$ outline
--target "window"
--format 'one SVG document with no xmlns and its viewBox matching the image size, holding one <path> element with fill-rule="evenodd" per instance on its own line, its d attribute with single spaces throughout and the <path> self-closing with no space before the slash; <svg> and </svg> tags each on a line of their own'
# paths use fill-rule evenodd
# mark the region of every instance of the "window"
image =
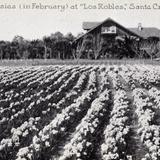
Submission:
<svg viewBox="0 0 160 160">
<path fill-rule="evenodd" d="M 112 26 L 108 27 L 102 27 L 101 32 L 103 34 L 116 34 L 116 26 Z"/>
</svg>

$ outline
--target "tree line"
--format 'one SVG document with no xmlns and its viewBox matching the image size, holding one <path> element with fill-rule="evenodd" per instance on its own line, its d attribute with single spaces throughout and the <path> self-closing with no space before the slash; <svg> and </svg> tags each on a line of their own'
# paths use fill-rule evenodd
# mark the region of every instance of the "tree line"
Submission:
<svg viewBox="0 0 160 160">
<path fill-rule="evenodd" d="M 150 50 L 137 50 L 137 44 L 133 40 L 126 37 L 122 39 L 123 38 L 118 36 L 114 39 L 108 37 L 107 40 L 101 40 L 98 47 L 94 43 L 94 37 L 90 34 L 86 34 L 82 39 L 82 44 L 78 45 L 74 43 L 75 39 L 82 35 L 84 33 L 80 33 L 75 37 L 71 32 L 64 35 L 60 32 L 56 32 L 48 36 L 45 36 L 41 39 L 31 40 L 27 40 L 20 36 L 15 36 L 12 41 L 0 41 L 0 59 L 52 59 L 50 58 L 57 59 L 78 59 L 82 58 L 87 59 L 95 59 L 114 58 L 118 59 L 125 58 L 133 58 L 137 57 L 142 58 L 153 58 L 160 57 L 160 43 L 159 39 L 154 39 L 152 38 L 150 43 L 148 47 L 142 47 Z M 148 45 L 148 43 L 145 44 Z"/>
<path fill-rule="evenodd" d="M 72 53 L 72 43 L 75 39 L 76 37 L 71 33 L 64 35 L 60 32 L 55 32 L 49 36 L 45 36 L 41 39 L 31 40 L 27 40 L 20 36 L 19 35 L 14 37 L 12 41 L 0 41 L 0 59 L 34 59 L 38 58 L 45 59 L 49 58 L 64 59 L 70 59 L 74 57 Z"/>
</svg>

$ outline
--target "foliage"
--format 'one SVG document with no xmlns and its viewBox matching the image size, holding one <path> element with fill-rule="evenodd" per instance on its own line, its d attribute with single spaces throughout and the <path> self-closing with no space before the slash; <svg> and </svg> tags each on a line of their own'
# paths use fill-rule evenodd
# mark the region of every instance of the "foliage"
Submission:
<svg viewBox="0 0 160 160">
<path fill-rule="evenodd" d="M 5 41 L 0 41 L 0 59 L 34 59 L 38 58 L 43 59 L 43 58 L 48 59 L 46 58 L 51 58 L 68 59 L 72 57 L 71 49 L 71 43 L 74 41 L 75 37 L 71 34 L 73 33 L 69 33 L 65 35 L 64 35 L 60 32 L 54 32 L 56 33 L 49 35 L 51 36 L 44 36 L 42 40 L 38 39 L 29 41 L 30 40 L 25 40 L 23 37 L 18 35 L 14 37 L 12 41 L 11 42 Z"/>
<path fill-rule="evenodd" d="M 160 160 L 160 127 L 159 123 L 160 119 L 159 113 L 160 109 L 160 92 L 159 88 L 160 82 L 160 77 L 159 66 L 137 64 L 131 65 L 68 65 L 64 65 L 31 66 L 9 67 L 0 67 L 0 95 L 1 99 L 0 104 L 0 159 L 3 160 L 53 160 L 85 160 L 89 159 L 104 160 L 133 160 L 138 158 L 142 160 Z"/>
<path fill-rule="evenodd" d="M 57 59 L 95 59 L 114 58 L 118 59 L 127 58 L 133 58 L 137 57 L 142 58 L 156 58 L 160 56 L 159 39 L 152 37 L 146 41 L 150 43 L 144 43 L 145 46 L 142 45 L 143 43 L 140 45 L 139 50 L 137 50 L 137 42 L 134 40 L 127 37 L 115 36 L 111 35 L 105 36 L 100 38 L 99 42 L 95 39 L 96 37 L 90 34 L 79 33 L 75 38 L 71 32 L 70 32 L 65 35 L 58 31 L 48 36 L 44 36 L 42 39 L 28 40 L 24 39 L 23 37 L 18 35 L 14 37 L 11 42 L 7 41 L 0 41 L 0 59 Z M 74 40 L 82 36 L 84 36 L 77 41 Z M 98 45 L 94 43 L 99 43 Z"/>
</svg>

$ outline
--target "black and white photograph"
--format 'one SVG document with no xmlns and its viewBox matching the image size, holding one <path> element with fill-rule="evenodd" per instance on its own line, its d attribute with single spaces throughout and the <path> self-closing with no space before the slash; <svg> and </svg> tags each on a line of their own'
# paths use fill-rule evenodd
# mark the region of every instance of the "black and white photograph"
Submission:
<svg viewBox="0 0 160 160">
<path fill-rule="evenodd" d="M 160 160 L 160 0 L 155 0 L 51 0 L 0 0 L 0 160 Z"/>
</svg>

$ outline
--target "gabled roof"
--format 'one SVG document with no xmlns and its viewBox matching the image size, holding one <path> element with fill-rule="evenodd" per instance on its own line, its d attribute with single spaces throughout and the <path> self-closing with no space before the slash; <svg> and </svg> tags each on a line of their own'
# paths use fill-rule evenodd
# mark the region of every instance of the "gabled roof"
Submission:
<svg viewBox="0 0 160 160">
<path fill-rule="evenodd" d="M 83 35 L 79 37 L 74 41 L 76 41 L 83 37 L 85 35 L 91 32 L 98 27 L 103 24 L 107 22 L 108 21 L 112 22 L 118 26 L 119 27 L 126 31 L 128 33 L 132 35 L 132 36 L 136 36 L 137 37 L 142 38 L 142 37 L 128 29 L 118 23 L 112 19 L 111 18 L 107 18 L 107 19 L 100 23 L 96 23 L 98 24 L 94 23 L 96 22 L 92 23 L 92 24 L 96 25 L 89 30 Z"/>
<path fill-rule="evenodd" d="M 83 22 L 82 27 L 84 30 L 89 30 L 101 23 L 102 22 Z"/>
<path fill-rule="evenodd" d="M 141 30 L 140 30 L 137 28 L 129 28 L 131 31 L 139 35 L 144 38 L 155 37 L 156 37 L 160 38 L 160 30 L 157 28 L 151 27 L 147 27 L 143 28 L 143 26 Z"/>
<path fill-rule="evenodd" d="M 160 29 L 153 27 L 142 27 L 142 30 L 139 30 L 138 27 L 136 28 L 128 28 L 129 30 L 135 33 L 141 37 L 145 38 L 152 37 L 156 37 L 160 38 Z M 83 22 L 83 29 L 85 30 L 89 30 L 95 27 L 101 23 L 99 22 Z"/>
</svg>

